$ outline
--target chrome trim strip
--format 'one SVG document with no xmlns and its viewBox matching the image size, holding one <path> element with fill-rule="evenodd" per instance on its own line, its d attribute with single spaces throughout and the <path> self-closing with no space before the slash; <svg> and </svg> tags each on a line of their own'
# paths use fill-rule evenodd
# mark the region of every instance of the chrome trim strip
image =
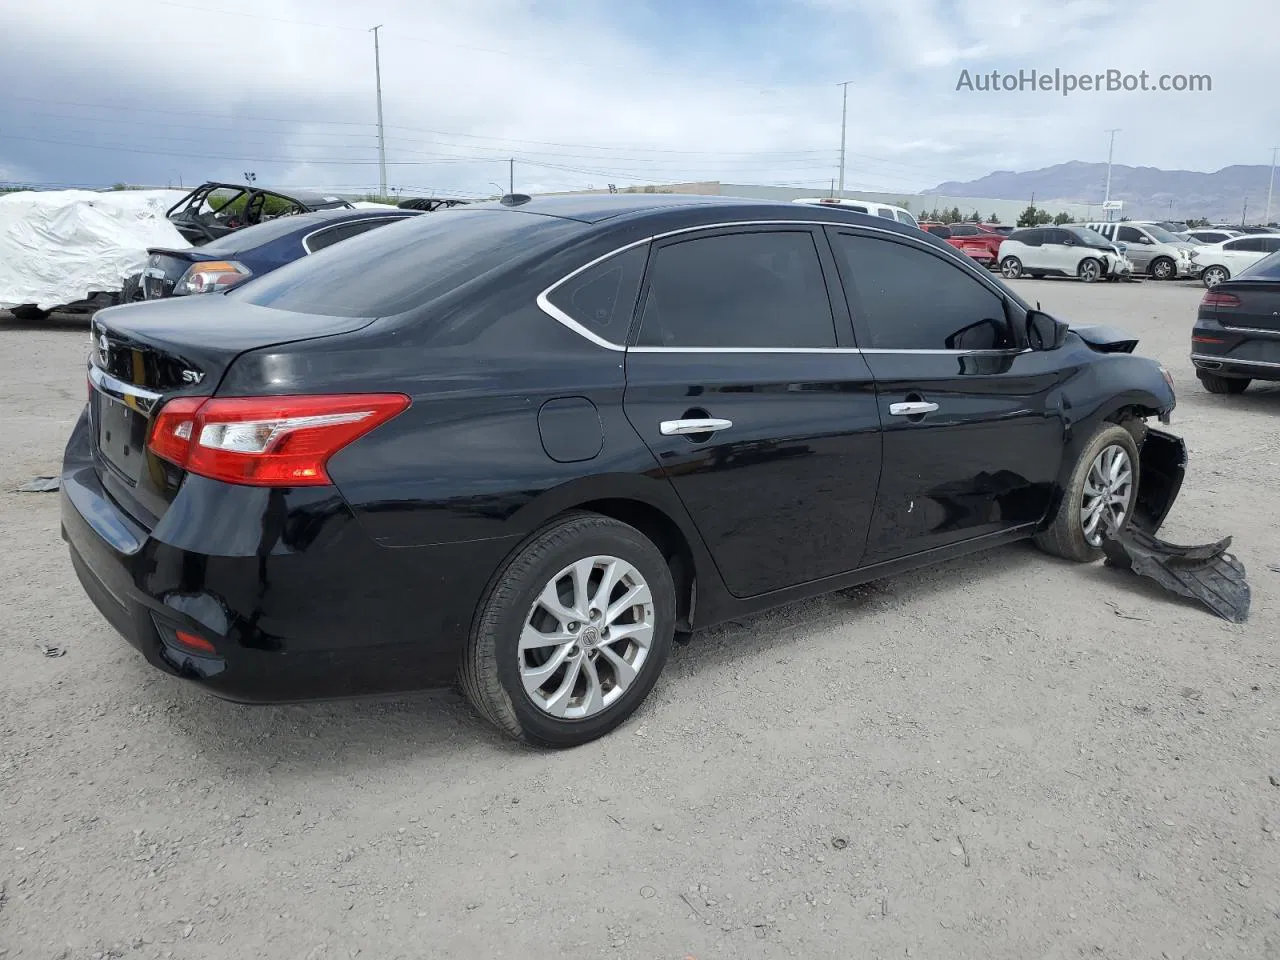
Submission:
<svg viewBox="0 0 1280 960">
<path fill-rule="evenodd" d="M 1231 326 L 1224 324 L 1219 319 L 1219 323 L 1224 331 L 1238 333 L 1260 335 L 1268 337 L 1276 337 L 1280 338 L 1280 330 Z"/>
<path fill-rule="evenodd" d="M 90 365 L 88 377 L 93 386 L 108 397 L 149 416 L 163 398 L 163 395 L 114 378 L 98 367 Z"/>
<path fill-rule="evenodd" d="M 1192 361 L 1203 361 L 1225 365 L 1251 367 L 1280 368 L 1280 362 L 1269 362 L 1252 360 L 1236 359 L 1228 355 L 1205 355 L 1191 354 Z"/>
<path fill-rule="evenodd" d="M 848 348 L 728 348 L 626 347 L 597 335 L 551 303 L 547 297 L 558 287 L 589 268 L 635 247 L 682 234 L 735 227 L 768 226 L 844 227 L 881 234 L 899 239 L 936 253 L 941 252 L 931 244 L 909 235 L 870 225 L 829 220 L 787 219 L 719 222 L 682 228 L 648 236 L 617 248 L 581 266 L 545 288 L 536 298 L 537 305 L 544 313 L 593 344 L 615 352 L 625 352 L 629 349 L 636 352 L 761 352 L 792 353 L 815 352 L 852 353 L 933 353 L 951 355 L 988 355 L 1005 354 L 1026 351 L 863 350 Z M 1002 298 L 1006 292 L 992 284 L 990 276 L 983 276 L 978 270 L 958 259 L 957 265 Z"/>
</svg>

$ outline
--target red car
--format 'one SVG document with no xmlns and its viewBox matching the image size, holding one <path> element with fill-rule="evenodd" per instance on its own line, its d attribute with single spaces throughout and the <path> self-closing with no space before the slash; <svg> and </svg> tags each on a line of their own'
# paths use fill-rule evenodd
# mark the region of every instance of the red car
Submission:
<svg viewBox="0 0 1280 960">
<path fill-rule="evenodd" d="M 921 228 L 937 236 L 985 266 L 991 268 L 997 265 L 1000 245 L 1005 237 L 993 227 L 984 224 L 968 223 L 945 224 L 934 222 L 920 222 Z"/>
</svg>

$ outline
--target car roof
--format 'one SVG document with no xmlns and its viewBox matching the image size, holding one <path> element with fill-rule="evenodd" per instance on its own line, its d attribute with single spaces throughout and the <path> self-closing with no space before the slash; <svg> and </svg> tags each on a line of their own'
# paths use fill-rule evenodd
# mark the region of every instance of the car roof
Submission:
<svg viewBox="0 0 1280 960">
<path fill-rule="evenodd" d="M 253 251 L 268 244 L 307 234 L 322 228 L 352 222 L 380 219 L 398 220 L 423 215 L 417 211 L 390 208 L 383 210 L 337 208 L 302 213 L 270 219 L 232 232 L 196 249 L 204 252 L 212 247 L 214 252 L 223 255 Z"/>
<path fill-rule="evenodd" d="M 780 207 L 789 206 L 782 203 L 712 195 L 676 194 L 572 194 L 525 197 L 519 194 L 513 195 L 516 202 L 510 200 L 467 203 L 461 210 L 506 209 L 591 223 L 596 223 L 629 214 L 641 214 L 673 208 L 708 207 L 742 207 L 766 203 Z M 461 209 L 455 206 L 449 212 Z"/>
</svg>

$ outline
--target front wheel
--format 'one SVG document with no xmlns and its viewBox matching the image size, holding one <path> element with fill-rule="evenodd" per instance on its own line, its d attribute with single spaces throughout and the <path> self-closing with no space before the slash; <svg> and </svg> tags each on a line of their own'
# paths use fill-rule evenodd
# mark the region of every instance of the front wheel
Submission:
<svg viewBox="0 0 1280 960">
<path fill-rule="evenodd" d="M 1023 269 L 1021 261 L 1016 256 L 1010 256 L 1003 259 L 1000 266 L 1002 275 L 1007 279 L 1013 280 L 1017 279 L 1022 275 Z"/>
<path fill-rule="evenodd" d="M 1083 282 L 1090 283 L 1094 283 L 1102 276 L 1102 270 L 1101 265 L 1098 260 L 1091 258 L 1086 258 L 1079 264 L 1078 271 L 1078 276 Z"/>
<path fill-rule="evenodd" d="M 1036 544 L 1049 553 L 1077 562 L 1091 562 L 1101 558 L 1103 537 L 1122 528 L 1131 515 L 1137 494 L 1139 454 L 1133 434 L 1123 426 L 1109 422 L 1102 425 L 1083 448 L 1062 495 L 1057 512 L 1051 525 L 1035 537 Z"/>
<path fill-rule="evenodd" d="M 1202 276 L 1202 281 L 1205 287 L 1211 289 L 1220 283 L 1224 282 L 1230 278 L 1229 272 L 1225 267 L 1214 265 L 1204 269 Z"/>
<path fill-rule="evenodd" d="M 468 699 L 484 717 L 511 736 L 539 746 L 574 747 L 607 734 L 630 716 L 648 695 L 665 663 L 672 644 L 675 621 L 675 589 L 670 569 L 661 552 L 637 529 L 594 513 L 564 517 L 533 536 L 500 570 L 477 611 L 461 669 L 461 684 Z"/>
<path fill-rule="evenodd" d="M 1154 279 L 1164 281 L 1172 279 L 1176 276 L 1176 266 L 1171 259 L 1164 257 L 1159 257 L 1151 265 L 1149 269 L 1150 274 Z"/>
</svg>

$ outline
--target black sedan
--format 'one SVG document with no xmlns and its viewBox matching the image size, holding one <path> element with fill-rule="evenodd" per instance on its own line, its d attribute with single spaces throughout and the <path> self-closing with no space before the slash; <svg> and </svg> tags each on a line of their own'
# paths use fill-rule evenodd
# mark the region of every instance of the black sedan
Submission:
<svg viewBox="0 0 1280 960">
<path fill-rule="evenodd" d="M 1210 392 L 1220 394 L 1239 394 L 1244 392 L 1252 380 L 1280 381 L 1280 251 L 1266 257 L 1247 268 L 1235 277 L 1219 283 L 1204 294 L 1192 334 L 1191 358 L 1202 385 Z"/>
<path fill-rule="evenodd" d="M 155 666 L 233 700 L 261 702 L 415 689 L 459 679 L 473 705 L 499 728 L 533 743 L 572 746 L 607 733 L 638 707 L 659 676 L 675 634 L 1026 537 L 1073 561 L 1097 560 L 1106 533 L 1130 521 L 1154 532 L 1182 482 L 1183 444 L 1145 421 L 1168 418 L 1176 400 L 1166 373 L 1125 339 L 1097 328 L 1073 329 L 1034 308 L 944 242 L 915 229 L 833 208 L 662 195 L 531 198 L 517 195 L 391 225 L 291 264 L 228 293 L 107 309 L 93 319 L 89 403 L 68 441 L 62 476 L 62 528 L 79 581 L 103 614 Z"/>
<path fill-rule="evenodd" d="M 139 277 L 126 285 L 125 301 L 205 293 L 219 293 L 346 239 L 421 214 L 417 211 L 389 207 L 384 210 L 342 208 L 293 215 L 272 220 L 228 234 L 201 246 L 177 249 L 149 248 L 147 264 Z"/>
</svg>

